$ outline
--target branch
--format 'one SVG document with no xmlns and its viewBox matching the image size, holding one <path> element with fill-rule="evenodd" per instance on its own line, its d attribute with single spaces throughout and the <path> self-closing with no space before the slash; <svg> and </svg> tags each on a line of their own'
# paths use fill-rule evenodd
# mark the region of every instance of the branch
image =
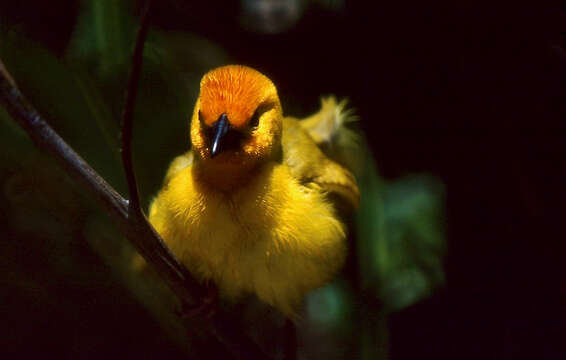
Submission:
<svg viewBox="0 0 566 360">
<path fill-rule="evenodd" d="M 117 192 L 52 129 L 20 92 L 16 84 L 0 59 L 0 101 L 17 124 L 24 129 L 39 149 L 52 155 L 65 170 L 68 175 L 78 183 L 83 190 L 91 195 L 110 215 L 121 231 L 155 270 L 182 302 L 188 304 L 196 304 L 195 300 L 204 294 L 203 288 L 194 280 L 169 249 L 143 215 L 138 203 L 138 212 L 133 212 L 127 201 Z M 204 324 L 207 331 L 217 337 L 237 359 L 257 359 L 268 358 L 253 341 L 248 338 L 223 313 L 219 313 Z"/>
<path fill-rule="evenodd" d="M 133 117 L 136 101 L 141 70 L 143 59 L 143 50 L 149 26 L 149 17 L 151 4 L 152 0 L 147 0 L 142 11 L 140 27 L 137 36 L 134 51 L 132 58 L 132 67 L 131 67 L 123 114 L 121 139 L 122 143 L 121 155 L 130 197 L 129 205 L 130 211 L 140 214 L 142 213 L 139 200 L 139 194 L 133 166 L 131 144 L 133 129 Z"/>
</svg>

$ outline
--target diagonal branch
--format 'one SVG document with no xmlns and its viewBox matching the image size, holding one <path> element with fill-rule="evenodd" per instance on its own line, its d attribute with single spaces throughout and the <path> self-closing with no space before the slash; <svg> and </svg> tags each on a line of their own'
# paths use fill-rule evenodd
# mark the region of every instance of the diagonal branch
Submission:
<svg viewBox="0 0 566 360">
<path fill-rule="evenodd" d="M 202 288 L 190 275 L 168 248 L 145 218 L 128 215 L 128 202 L 119 194 L 47 124 L 37 111 L 23 96 L 0 60 L 0 101 L 14 120 L 18 124 L 24 129 L 39 149 L 52 155 L 65 170 L 68 175 L 77 182 L 84 191 L 88 193 L 109 213 L 111 218 L 119 227 L 122 232 L 136 248 L 183 303 L 192 304 L 196 303 L 195 299 L 203 293 Z M 206 329 L 217 338 L 238 359 L 268 359 L 267 355 L 222 313 L 218 313 L 205 324 Z"/>
<path fill-rule="evenodd" d="M 17 124 L 24 129 L 39 149 L 52 155 L 65 170 L 68 175 L 78 183 L 83 190 L 91 195 L 110 215 L 121 231 L 184 304 L 196 304 L 195 300 L 204 294 L 203 287 L 194 280 L 165 244 L 144 216 L 137 201 L 137 210 L 114 189 L 51 128 L 21 93 L 0 59 L 0 101 Z M 236 359 L 265 359 L 269 357 L 252 341 L 224 314 L 218 313 L 204 324 L 207 331 L 216 337 Z M 132 183 L 128 181 L 133 197 L 137 197 L 137 190 L 130 157 L 129 164 Z M 131 127 L 128 141 L 131 142 Z M 141 65 L 135 71 L 140 71 Z M 139 80 L 139 74 L 135 75 Z"/>
<path fill-rule="evenodd" d="M 66 171 L 69 176 L 73 179 L 105 209 L 130 241 L 142 254 L 147 261 L 154 266 L 159 275 L 163 278 L 181 300 L 188 303 L 195 303 L 195 297 L 202 293 L 202 288 L 187 272 L 167 247 L 149 223 L 142 222 L 128 215 L 128 202 L 117 192 L 49 126 L 32 105 L 23 96 L 0 60 L 0 102 L 6 109 L 11 116 L 28 134 L 39 149 L 52 155 Z"/>
</svg>

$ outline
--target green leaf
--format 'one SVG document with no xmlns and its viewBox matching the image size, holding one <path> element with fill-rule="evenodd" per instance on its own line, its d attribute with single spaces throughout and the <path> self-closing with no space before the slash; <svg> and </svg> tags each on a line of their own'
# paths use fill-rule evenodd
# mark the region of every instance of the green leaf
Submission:
<svg viewBox="0 0 566 360">
<path fill-rule="evenodd" d="M 75 31 L 72 37 L 67 56 L 74 61 L 80 61 L 101 78 L 106 78 L 113 75 L 129 61 L 135 38 L 136 23 L 127 6 L 130 2 L 113 0 L 82 0 Z"/>
<path fill-rule="evenodd" d="M 117 154 L 118 149 L 110 144 L 112 135 L 103 131 L 100 126 L 97 118 L 109 116 L 103 105 L 95 100 L 92 93 L 85 92 L 85 86 L 80 82 L 76 72 L 63 61 L 59 59 L 42 47 L 21 36 L 9 31 L 3 31 L 0 35 L 0 56 L 4 61 L 7 69 L 12 74 L 24 96 L 36 107 L 39 112 L 61 137 L 68 143 L 105 178 L 114 186 L 121 188 L 123 183 L 120 165 Z"/>
<path fill-rule="evenodd" d="M 444 283 L 443 265 L 442 261 L 445 249 L 444 226 L 444 192 L 442 184 L 435 177 L 424 175 L 415 175 L 403 178 L 394 182 L 386 187 L 384 195 L 384 210 L 383 214 L 387 228 L 386 236 L 389 261 L 385 264 L 381 264 L 380 270 L 382 278 L 381 291 L 384 304 L 391 310 L 399 310 L 412 304 L 430 295 L 433 290 Z"/>
<path fill-rule="evenodd" d="M 386 311 L 398 311 L 427 297 L 438 287 L 444 283 L 443 258 L 445 248 L 444 225 L 444 190 L 440 181 L 433 176 L 423 175 L 408 176 L 391 183 L 385 183 L 379 177 L 373 159 L 366 161 L 366 167 L 359 178 L 362 196 L 362 204 L 357 216 L 358 250 L 362 287 L 371 289 L 384 306 Z"/>
</svg>

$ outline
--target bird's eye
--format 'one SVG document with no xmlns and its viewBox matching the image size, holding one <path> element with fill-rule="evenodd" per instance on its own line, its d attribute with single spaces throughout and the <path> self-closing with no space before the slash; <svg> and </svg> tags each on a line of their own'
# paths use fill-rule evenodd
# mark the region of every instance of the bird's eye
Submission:
<svg viewBox="0 0 566 360">
<path fill-rule="evenodd" d="M 269 106 L 267 104 L 263 104 L 259 106 L 258 106 L 249 121 L 249 125 L 253 128 L 257 128 L 258 127 L 260 118 L 263 114 L 264 113 L 269 110 Z"/>
<path fill-rule="evenodd" d="M 260 114 L 258 110 L 256 108 L 256 110 L 250 119 L 249 123 L 250 127 L 255 128 L 259 125 Z"/>
</svg>

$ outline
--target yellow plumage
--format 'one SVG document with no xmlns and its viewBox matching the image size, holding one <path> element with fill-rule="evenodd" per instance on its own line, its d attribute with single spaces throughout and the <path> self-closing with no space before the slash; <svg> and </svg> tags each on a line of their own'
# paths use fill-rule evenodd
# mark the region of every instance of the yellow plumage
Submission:
<svg viewBox="0 0 566 360">
<path fill-rule="evenodd" d="M 255 70 L 241 66 L 226 66 L 212 71 L 204 76 L 191 124 L 192 150 L 172 161 L 162 189 L 150 206 L 150 221 L 173 251 L 198 280 L 215 282 L 223 298 L 234 299 L 246 294 L 255 294 L 263 301 L 277 308 L 289 317 L 294 318 L 298 307 L 307 292 L 330 281 L 343 264 L 346 256 L 345 231 L 329 198 L 331 193 L 353 208 L 357 206 L 359 195 L 355 181 L 349 171 L 327 158 L 298 120 L 284 117 L 275 87 L 270 80 Z"/>
</svg>

